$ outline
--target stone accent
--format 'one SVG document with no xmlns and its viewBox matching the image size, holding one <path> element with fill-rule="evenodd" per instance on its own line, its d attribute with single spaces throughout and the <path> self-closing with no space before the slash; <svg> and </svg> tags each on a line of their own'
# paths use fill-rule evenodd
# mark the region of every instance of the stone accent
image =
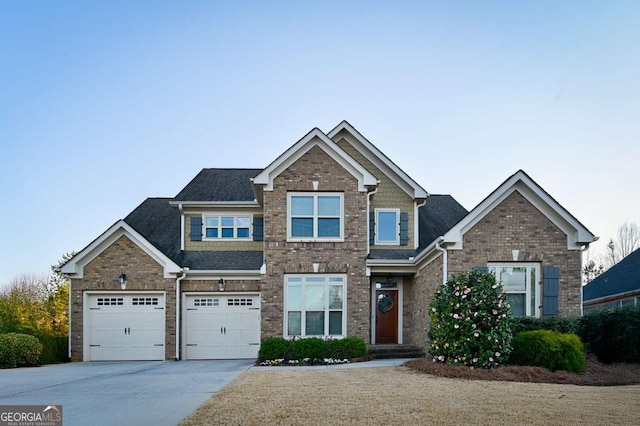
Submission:
<svg viewBox="0 0 640 426">
<path fill-rule="evenodd" d="M 171 359 L 175 358 L 175 280 L 164 278 L 164 271 L 162 266 L 149 256 L 126 236 L 122 236 L 85 266 L 82 279 L 73 279 L 71 283 L 71 361 L 83 361 L 83 296 L 85 291 L 122 291 L 118 279 L 121 273 L 127 273 L 127 291 L 165 291 L 165 314 L 166 318 L 165 341 L 165 359 Z"/>
<path fill-rule="evenodd" d="M 264 225 L 265 239 L 264 252 L 268 270 L 261 284 L 262 306 L 262 338 L 284 336 L 284 274 L 314 274 L 313 263 L 319 263 L 318 273 L 347 274 L 347 302 L 346 325 L 348 335 L 362 338 L 369 342 L 370 316 L 370 300 L 369 279 L 365 275 L 366 246 L 368 237 L 366 227 L 366 193 L 358 191 L 357 180 L 330 157 L 320 147 L 314 147 L 274 179 L 274 191 L 264 191 L 265 220 Z M 344 192 L 344 242 L 287 242 L 287 193 L 293 191 L 304 192 Z M 319 181 L 318 191 L 313 190 L 313 181 Z"/>
<path fill-rule="evenodd" d="M 544 267 L 551 266 L 560 268 L 560 292 L 558 302 L 560 316 L 573 317 L 581 315 L 581 254 L 580 250 L 567 250 L 567 235 L 554 224 L 518 192 L 515 191 L 463 235 L 463 250 L 448 250 L 449 266 L 448 271 L 450 275 L 469 270 L 475 266 L 485 266 L 490 262 L 514 262 L 512 250 L 519 250 L 517 262 L 540 263 L 542 276 Z"/>
</svg>

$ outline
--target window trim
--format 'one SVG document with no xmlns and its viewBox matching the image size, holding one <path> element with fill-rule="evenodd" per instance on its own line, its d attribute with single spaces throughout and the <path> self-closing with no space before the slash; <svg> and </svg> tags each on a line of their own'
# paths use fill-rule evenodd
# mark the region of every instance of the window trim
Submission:
<svg viewBox="0 0 640 426">
<path fill-rule="evenodd" d="M 524 292 L 520 291 L 516 292 L 512 291 L 509 292 L 505 291 L 504 294 L 525 294 L 525 317 L 541 318 L 542 288 L 541 264 L 537 263 L 515 262 L 491 262 L 487 264 L 489 272 L 494 273 L 490 270 L 493 268 L 514 267 L 527 268 L 526 275 L 526 288 Z M 535 312 L 531 314 L 531 289 L 532 285 L 536 285 L 535 297 L 534 302 Z M 537 283 L 531 283 L 531 269 L 535 269 Z"/>
<path fill-rule="evenodd" d="M 344 225 L 345 221 L 344 202 L 344 193 L 340 192 L 287 192 L 287 241 L 292 242 L 344 242 Z M 339 197 L 340 203 L 340 216 L 339 237 L 318 237 L 318 197 L 324 197 Z M 312 196 L 314 200 L 313 227 L 313 237 L 298 237 L 292 236 L 292 220 L 293 218 L 291 210 L 292 206 L 292 197 L 297 197 Z"/>
<path fill-rule="evenodd" d="M 253 214 L 249 213 L 229 212 L 207 212 L 202 214 L 202 241 L 251 241 L 253 238 Z M 233 229 L 234 237 L 230 238 L 224 238 L 222 235 L 222 229 L 227 227 L 222 226 L 222 217 L 234 217 L 234 222 Z M 207 218 L 212 218 L 217 216 L 219 223 L 217 227 L 218 231 L 218 237 L 207 237 L 207 229 L 209 228 L 213 229 L 215 227 L 207 226 Z M 247 237 L 237 237 L 238 229 L 243 229 L 246 227 L 238 227 L 237 222 L 239 217 L 244 217 L 248 218 L 248 233 Z"/>
<path fill-rule="evenodd" d="M 347 333 L 347 274 L 285 274 L 283 279 L 284 281 L 284 290 L 283 329 L 283 336 L 286 338 L 296 338 L 317 337 L 326 339 L 330 338 L 337 339 L 346 337 Z M 325 288 L 325 306 L 323 310 L 325 315 L 324 322 L 324 334 L 320 335 L 306 335 L 306 320 L 304 304 L 305 285 L 323 285 Z M 288 291 L 289 285 L 301 286 L 301 290 L 302 298 L 300 302 L 301 306 L 300 335 L 292 335 L 288 334 L 289 310 Z M 330 302 L 328 296 L 329 286 L 342 285 L 342 309 L 329 308 Z M 342 311 L 341 328 L 341 334 L 337 335 L 333 335 L 329 334 L 330 327 L 329 322 L 330 312 L 335 312 Z M 306 278 L 326 278 L 325 283 L 311 282 L 306 282 Z M 300 282 L 291 283 L 287 282 L 289 278 L 301 278 Z M 331 282 L 329 278 L 342 278 L 342 283 Z"/>
<path fill-rule="evenodd" d="M 375 232 L 374 230 L 375 237 L 374 241 L 375 245 L 400 245 L 400 208 L 374 208 L 375 216 Z M 379 234 L 380 236 L 379 227 L 380 224 L 379 215 L 382 212 L 392 212 L 396 214 L 396 227 L 395 234 L 396 238 L 395 241 L 383 241 L 379 240 Z"/>
</svg>

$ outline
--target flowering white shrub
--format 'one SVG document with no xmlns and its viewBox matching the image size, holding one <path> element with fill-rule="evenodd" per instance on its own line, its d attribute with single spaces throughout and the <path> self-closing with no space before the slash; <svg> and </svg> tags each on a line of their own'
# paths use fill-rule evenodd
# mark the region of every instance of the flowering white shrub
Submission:
<svg viewBox="0 0 640 426">
<path fill-rule="evenodd" d="M 493 274 L 474 270 L 470 272 L 457 274 L 437 290 L 430 305 L 429 354 L 433 356 L 434 362 L 439 362 L 489 368 L 498 366 L 506 361 L 512 348 L 511 315 L 510 308 L 504 297 L 502 285 L 496 282 Z"/>
</svg>

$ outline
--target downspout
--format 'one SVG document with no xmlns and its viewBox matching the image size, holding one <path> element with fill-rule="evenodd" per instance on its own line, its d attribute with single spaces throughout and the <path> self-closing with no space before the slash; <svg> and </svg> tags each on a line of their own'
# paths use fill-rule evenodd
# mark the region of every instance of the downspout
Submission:
<svg viewBox="0 0 640 426">
<path fill-rule="evenodd" d="M 425 199 L 421 204 L 415 203 L 414 220 L 414 249 L 418 249 L 419 245 L 419 208 L 425 205 L 427 201 L 426 197 Z"/>
<path fill-rule="evenodd" d="M 367 204 L 366 223 L 370 225 L 370 211 L 371 197 L 378 192 L 378 188 L 375 189 L 375 190 L 368 193 L 367 196 Z M 367 258 L 370 253 L 370 247 L 369 234 L 371 231 L 367 228 L 369 232 L 367 232 Z"/>
<path fill-rule="evenodd" d="M 581 269 L 580 267 L 581 275 L 581 280 L 582 282 L 582 272 L 584 267 L 583 262 L 583 253 L 589 248 L 589 244 L 585 244 L 580 250 L 581 262 Z M 584 287 L 581 282 L 580 288 L 580 300 L 581 318 L 584 314 L 583 309 L 584 309 L 583 294 L 583 287 Z"/>
<path fill-rule="evenodd" d="M 183 207 L 182 203 L 178 204 L 178 206 L 180 214 L 180 248 L 183 252 L 184 251 L 185 247 L 185 221 Z"/>
<path fill-rule="evenodd" d="M 443 253 L 443 284 L 446 284 L 448 277 L 448 254 L 446 249 L 442 248 L 440 244 L 444 241 L 444 239 L 441 235 L 437 240 L 435 248 Z"/>
<path fill-rule="evenodd" d="M 71 331 L 72 329 L 71 325 L 72 317 L 72 300 L 71 293 L 72 295 L 71 286 L 72 280 L 68 277 L 67 277 L 69 281 L 69 289 L 68 294 L 69 292 L 68 301 L 68 357 L 70 361 L 71 359 L 71 343 L 72 335 Z"/>
<path fill-rule="evenodd" d="M 182 275 L 176 279 L 176 300 L 175 304 L 176 308 L 176 317 L 175 319 L 176 323 L 175 327 L 176 333 L 176 343 L 175 341 L 176 351 L 175 359 L 176 361 L 180 360 L 180 304 L 181 306 L 180 297 L 180 286 L 182 279 L 186 278 L 187 272 L 189 268 L 185 267 L 182 271 Z"/>
</svg>

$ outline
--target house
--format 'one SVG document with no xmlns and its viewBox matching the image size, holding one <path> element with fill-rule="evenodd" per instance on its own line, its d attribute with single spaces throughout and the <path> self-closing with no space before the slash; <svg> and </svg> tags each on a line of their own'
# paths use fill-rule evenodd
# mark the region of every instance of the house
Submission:
<svg viewBox="0 0 640 426">
<path fill-rule="evenodd" d="M 263 169 L 204 169 L 173 198 L 148 198 L 126 217 L 118 221 L 65 264 L 61 270 L 71 278 L 70 356 L 74 360 L 131 360 L 255 358 L 262 339 L 275 336 L 294 337 L 317 336 L 331 338 L 357 335 L 373 347 L 383 344 L 426 346 L 429 322 L 428 307 L 433 291 L 451 275 L 477 267 L 489 268 L 503 282 L 514 314 L 538 317 L 552 315 L 577 316 L 581 314 L 581 251 L 596 237 L 524 172 L 516 171 L 469 213 L 449 195 L 433 195 L 425 190 L 345 120 L 328 133 L 314 128 Z"/>
<path fill-rule="evenodd" d="M 584 314 L 601 310 L 612 310 L 618 308 L 623 308 L 633 306 L 640 306 L 640 249 L 636 249 L 616 264 L 586 285 L 583 289 L 583 304 Z"/>
</svg>

